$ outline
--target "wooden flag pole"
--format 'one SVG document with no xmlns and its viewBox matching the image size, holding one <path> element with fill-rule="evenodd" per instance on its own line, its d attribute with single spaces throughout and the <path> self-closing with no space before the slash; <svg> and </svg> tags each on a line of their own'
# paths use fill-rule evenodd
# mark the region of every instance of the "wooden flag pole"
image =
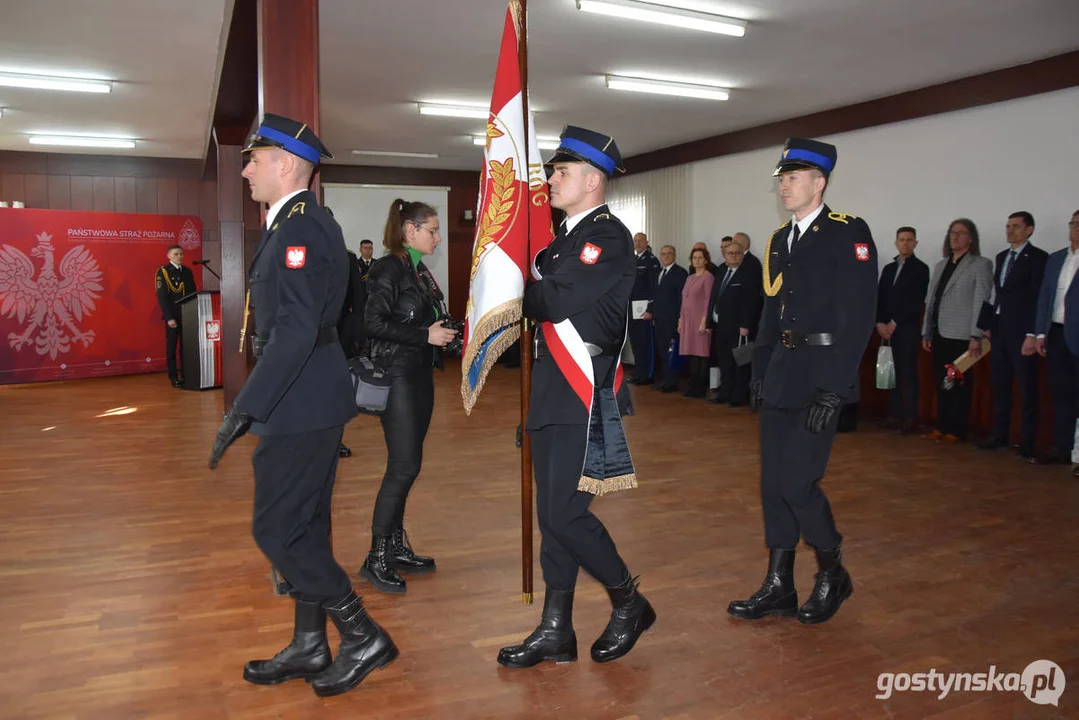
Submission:
<svg viewBox="0 0 1079 720">
<path fill-rule="evenodd" d="M 521 409 L 521 503 L 522 535 L 522 604 L 533 604 L 533 550 L 532 525 L 533 474 L 530 438 L 525 429 L 528 415 L 531 385 L 532 353 L 532 328 L 527 318 L 522 318 L 520 345 Z M 515 0 L 519 8 L 517 13 L 519 24 L 519 46 L 518 51 L 524 108 L 524 124 L 525 176 L 527 181 L 530 172 L 528 155 L 529 143 L 529 108 L 527 8 L 527 0 Z M 526 227 L 532 226 L 525 217 Z M 526 248 L 531 246 L 529 236 Z"/>
</svg>

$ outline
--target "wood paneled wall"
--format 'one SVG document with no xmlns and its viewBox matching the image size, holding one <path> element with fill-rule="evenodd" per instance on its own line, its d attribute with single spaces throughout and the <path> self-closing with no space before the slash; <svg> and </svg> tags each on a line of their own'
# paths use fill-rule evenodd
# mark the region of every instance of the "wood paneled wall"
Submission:
<svg viewBox="0 0 1079 720">
<path fill-rule="evenodd" d="M 211 261 L 211 266 L 220 274 L 220 252 L 218 220 L 217 182 L 204 180 L 202 161 L 191 160 L 20 152 L 0 152 L 0 200 L 8 202 L 21 201 L 28 208 L 129 213 L 193 215 L 201 218 L 203 230 L 203 257 Z M 203 289 L 218 289 L 217 280 L 210 272 L 204 272 Z"/>
</svg>

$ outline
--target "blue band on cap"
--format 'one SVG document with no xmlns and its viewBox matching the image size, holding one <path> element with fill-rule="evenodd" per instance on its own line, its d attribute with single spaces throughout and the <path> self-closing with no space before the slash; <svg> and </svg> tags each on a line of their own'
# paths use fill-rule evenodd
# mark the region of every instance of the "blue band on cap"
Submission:
<svg viewBox="0 0 1079 720">
<path fill-rule="evenodd" d="M 598 165 L 610 175 L 613 175 L 616 167 L 616 162 L 610 157 L 601 151 L 588 144 L 573 138 L 563 138 L 560 143 L 561 147 L 568 149 L 590 160 Z"/>
<path fill-rule="evenodd" d="M 286 150 L 296 155 L 317 165 L 321 156 L 318 150 L 297 139 L 275 129 L 262 125 L 259 129 L 257 134 L 262 137 L 278 142 Z"/>
<path fill-rule="evenodd" d="M 804 149 L 790 149 L 781 160 L 781 164 L 786 161 L 801 160 L 810 162 L 829 172 L 834 168 L 833 161 L 829 158 L 823 155 Z"/>
</svg>

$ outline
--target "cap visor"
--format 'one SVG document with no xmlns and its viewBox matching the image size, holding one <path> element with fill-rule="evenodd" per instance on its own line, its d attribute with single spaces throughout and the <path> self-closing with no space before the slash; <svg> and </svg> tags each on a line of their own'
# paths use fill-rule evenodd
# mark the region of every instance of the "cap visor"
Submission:
<svg viewBox="0 0 1079 720">
<path fill-rule="evenodd" d="M 812 163 L 799 161 L 789 161 L 780 163 L 776 168 L 772 175 L 774 177 L 787 172 L 809 169 L 816 169 L 827 175 L 827 171 Z"/>
</svg>

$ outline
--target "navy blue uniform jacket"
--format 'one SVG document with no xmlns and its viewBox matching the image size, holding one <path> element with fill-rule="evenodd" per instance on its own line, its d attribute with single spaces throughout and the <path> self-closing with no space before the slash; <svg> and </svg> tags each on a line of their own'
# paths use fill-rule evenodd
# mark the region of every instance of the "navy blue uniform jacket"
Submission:
<svg viewBox="0 0 1079 720">
<path fill-rule="evenodd" d="M 791 254 L 786 245 L 791 226 L 789 221 L 772 234 L 762 260 L 765 301 L 753 359 L 753 378 L 764 378 L 763 395 L 765 407 L 796 409 L 808 405 L 816 388 L 835 393 L 847 404 L 859 399 L 859 365 L 871 334 L 876 313 L 878 261 L 876 248 L 867 224 L 856 216 L 831 212 L 826 204 L 809 229 L 802 235 Z M 832 346 L 784 347 L 782 332 L 833 334 Z"/>
<path fill-rule="evenodd" d="M 253 418 L 252 433 L 259 435 L 298 434 L 346 424 L 357 413 L 347 361 L 338 340 L 317 344 L 320 329 L 336 327 L 349 285 L 349 260 L 340 225 L 318 204 L 315 194 L 305 190 L 286 202 L 258 246 L 249 269 L 249 288 L 257 336 L 267 344 L 237 397 L 234 405 Z"/>
<path fill-rule="evenodd" d="M 596 387 L 614 388 L 614 368 L 624 344 L 628 317 L 630 296 L 637 273 L 637 264 L 630 233 L 604 204 L 579 221 L 567 235 L 559 235 L 537 256 L 535 266 L 542 278 L 526 287 L 523 302 L 523 313 L 531 319 L 559 323 L 567 320 L 583 342 L 598 345 L 605 352 L 591 359 Z M 534 362 L 528 428 L 535 429 L 554 424 L 588 424 L 589 409 L 549 355 Z M 548 346 L 559 339 L 543 336 Z"/>
</svg>

